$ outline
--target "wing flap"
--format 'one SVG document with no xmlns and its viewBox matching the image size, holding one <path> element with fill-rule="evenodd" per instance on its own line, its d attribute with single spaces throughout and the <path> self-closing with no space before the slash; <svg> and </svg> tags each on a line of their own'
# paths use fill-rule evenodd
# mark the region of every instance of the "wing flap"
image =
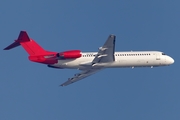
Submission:
<svg viewBox="0 0 180 120">
<path fill-rule="evenodd" d="M 69 80 L 64 83 L 59 86 L 66 86 L 73 83 L 83 79 L 95 73 L 101 69 L 89 69 L 91 70 L 86 70 L 80 73 L 75 74 L 75 76 L 71 78 L 67 79 Z"/>
</svg>

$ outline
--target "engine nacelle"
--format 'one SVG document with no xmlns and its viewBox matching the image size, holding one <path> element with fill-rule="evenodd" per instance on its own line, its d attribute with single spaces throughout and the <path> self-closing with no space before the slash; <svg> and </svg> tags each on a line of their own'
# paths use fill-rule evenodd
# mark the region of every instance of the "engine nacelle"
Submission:
<svg viewBox="0 0 180 120">
<path fill-rule="evenodd" d="M 58 53 L 57 52 L 57 57 L 60 59 L 73 59 L 80 58 L 82 55 L 80 50 L 69 50 L 71 51 L 66 51 Z"/>
</svg>

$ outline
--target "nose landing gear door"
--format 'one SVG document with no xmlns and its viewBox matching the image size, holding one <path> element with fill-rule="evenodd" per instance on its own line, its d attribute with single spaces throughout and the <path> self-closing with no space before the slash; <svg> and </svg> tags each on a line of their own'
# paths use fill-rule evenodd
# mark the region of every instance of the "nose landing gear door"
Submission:
<svg viewBox="0 0 180 120">
<path fill-rule="evenodd" d="M 156 53 L 156 60 L 160 60 L 160 53 Z"/>
</svg>

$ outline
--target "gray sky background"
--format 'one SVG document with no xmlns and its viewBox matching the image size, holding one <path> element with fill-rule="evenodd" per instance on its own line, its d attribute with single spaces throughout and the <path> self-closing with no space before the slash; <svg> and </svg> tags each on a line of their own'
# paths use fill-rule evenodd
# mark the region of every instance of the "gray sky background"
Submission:
<svg viewBox="0 0 180 120">
<path fill-rule="evenodd" d="M 89 1 L 79 0 L 74 1 L 72 0 L 61 1 L 57 0 L 18 0 L 14 1 L 10 0 L 2 0 L 0 6 L 0 45 L 1 51 L 0 64 L 1 68 L 0 83 L 0 119 L 3 120 L 86 120 L 155 120 L 175 120 L 180 119 L 180 100 L 179 93 L 180 89 L 179 68 L 180 23 L 180 0 L 153 0 L 149 1 L 145 0 L 119 0 L 115 1 L 109 0 L 100 1 L 94 0 Z M 90 77 L 66 87 L 60 87 L 58 86 L 79 71 L 75 70 L 63 70 L 51 69 L 44 65 L 28 61 L 28 55 L 21 46 L 10 51 L 3 51 L 3 48 L 12 43 L 18 36 L 20 30 L 26 30 L 31 38 L 35 39 L 43 48 L 53 51 L 63 51 L 71 49 L 79 49 L 83 51 L 97 51 L 99 47 L 103 45 L 109 34 L 116 34 L 116 51 L 145 50 L 156 50 L 164 52 L 175 59 L 175 63 L 169 67 L 147 68 L 138 68 L 132 69 L 128 68 L 122 69 L 105 69 Z"/>
</svg>

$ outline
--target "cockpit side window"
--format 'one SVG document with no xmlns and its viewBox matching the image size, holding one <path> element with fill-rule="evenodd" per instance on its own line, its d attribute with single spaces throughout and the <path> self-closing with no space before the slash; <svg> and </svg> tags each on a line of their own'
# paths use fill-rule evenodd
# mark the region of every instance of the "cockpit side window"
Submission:
<svg viewBox="0 0 180 120">
<path fill-rule="evenodd" d="M 167 55 L 164 53 L 162 53 L 162 55 Z"/>
</svg>

